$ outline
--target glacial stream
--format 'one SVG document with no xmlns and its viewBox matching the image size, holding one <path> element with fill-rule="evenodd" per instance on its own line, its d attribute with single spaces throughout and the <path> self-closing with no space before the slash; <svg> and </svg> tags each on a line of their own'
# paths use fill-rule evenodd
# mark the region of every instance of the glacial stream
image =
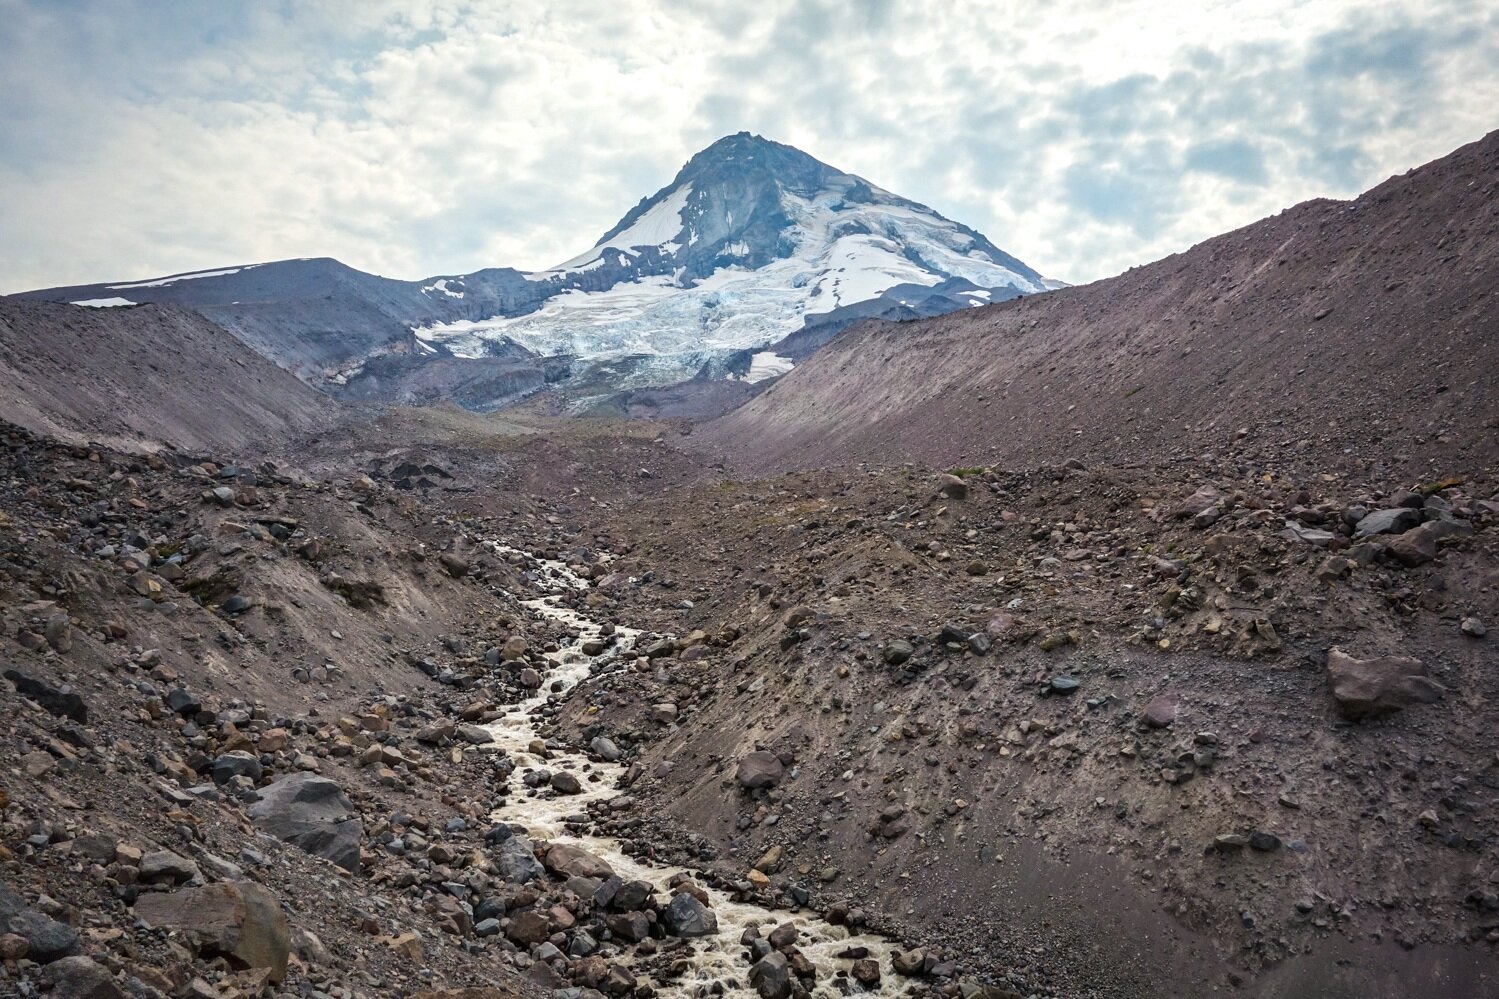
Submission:
<svg viewBox="0 0 1499 999">
<path fill-rule="evenodd" d="M 504 545 L 489 543 L 501 557 L 519 555 L 537 565 L 537 586 L 543 595 L 521 601 L 534 615 L 561 623 L 578 634 L 574 640 L 545 657 L 549 665 L 536 692 L 487 727 L 496 740 L 493 747 L 505 751 L 516 764 L 513 781 L 536 769 L 573 771 L 583 789 L 580 794 L 564 795 L 543 788 L 518 790 L 492 818 L 525 828 L 531 840 L 577 845 L 606 861 L 623 881 L 642 880 L 655 885 L 662 901 L 672 898 L 666 883 L 685 869 L 647 864 L 624 853 L 616 839 L 591 835 L 577 835 L 567 829 L 566 818 L 586 811 L 589 803 L 619 797 L 618 783 L 625 771 L 624 765 L 594 760 L 577 751 L 550 750 L 544 759 L 530 751 L 538 738 L 536 712 L 552 700 L 561 698 L 589 675 L 594 666 L 631 651 L 637 632 L 616 626 L 614 643 L 597 657 L 582 652 L 584 643 L 601 635 L 601 625 L 561 603 L 566 594 L 585 591 L 589 585 L 561 562 L 544 560 Z M 643 969 L 632 969 L 647 979 L 661 996 L 684 999 L 719 994 L 737 999 L 760 999 L 749 981 L 750 960 L 740 938 L 748 927 L 759 927 L 761 937 L 788 920 L 798 927 L 797 948 L 813 963 L 817 972 L 813 995 L 896 995 L 904 983 L 891 970 L 892 943 L 874 935 L 853 933 L 805 911 L 796 914 L 731 900 L 725 893 L 705 886 L 718 924 L 717 934 L 693 939 L 672 957 L 686 960 L 690 971 L 667 982 L 656 981 Z M 854 961 L 837 957 L 841 951 L 864 947 L 882 970 L 880 983 L 868 989 L 856 982 L 849 973 Z M 631 966 L 629 950 L 610 959 Z"/>
</svg>

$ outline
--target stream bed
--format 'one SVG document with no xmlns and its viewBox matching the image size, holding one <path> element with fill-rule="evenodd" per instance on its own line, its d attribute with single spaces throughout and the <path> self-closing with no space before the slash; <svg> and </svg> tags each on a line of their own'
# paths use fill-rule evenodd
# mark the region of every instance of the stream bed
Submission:
<svg viewBox="0 0 1499 999">
<path fill-rule="evenodd" d="M 667 884 L 685 869 L 649 864 L 624 853 L 620 843 L 608 837 L 575 833 L 567 820 L 586 811 L 590 803 L 617 798 L 624 765 L 597 760 L 577 751 L 552 749 L 537 755 L 538 711 L 586 679 L 595 666 L 632 652 L 637 632 L 616 626 L 612 643 L 596 657 L 585 654 L 582 647 L 604 633 L 601 625 L 563 603 L 569 593 L 586 591 L 588 583 L 563 563 L 544 559 L 492 542 L 489 547 L 503 557 L 521 556 L 533 566 L 540 595 L 521 601 L 529 613 L 564 625 L 578 637 L 545 656 L 549 667 L 542 675 L 540 688 L 487 727 L 496 740 L 491 748 L 504 751 L 515 762 L 517 778 L 532 770 L 570 771 L 578 778 L 582 793 L 564 795 L 542 788 L 513 795 L 491 818 L 526 830 L 531 841 L 576 845 L 608 863 L 623 881 L 642 880 L 655 886 L 660 897 L 669 901 L 674 892 Z M 717 933 L 692 939 L 685 973 L 659 982 L 645 969 L 633 968 L 663 997 L 729 996 L 735 999 L 761 999 L 750 981 L 750 954 L 741 939 L 747 929 L 757 928 L 761 937 L 788 921 L 798 927 L 797 949 L 817 968 L 813 995 L 895 995 L 904 983 L 891 972 L 892 943 L 881 936 L 854 933 L 805 911 L 791 913 L 732 899 L 721 891 L 706 887 L 710 907 L 717 919 Z M 861 947 L 880 965 L 880 982 L 866 988 L 850 975 L 854 960 L 837 955 Z M 613 959 L 629 966 L 631 955 L 627 949 Z"/>
</svg>

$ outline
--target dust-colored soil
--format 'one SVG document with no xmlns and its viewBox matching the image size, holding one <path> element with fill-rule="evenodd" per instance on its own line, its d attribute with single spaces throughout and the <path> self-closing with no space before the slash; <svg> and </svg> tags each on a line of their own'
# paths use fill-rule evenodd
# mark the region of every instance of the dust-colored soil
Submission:
<svg viewBox="0 0 1499 999">
<path fill-rule="evenodd" d="M 916 322 L 852 328 L 744 407 L 701 429 L 693 439 L 748 473 L 870 462 L 979 465 L 1058 463 L 1070 456 L 1090 461 L 1187 460 L 1220 450 L 1242 433 L 1275 466 L 1345 455 L 1375 473 L 1414 476 L 1490 466 L 1499 454 L 1499 142 L 1499 131 L 1346 202 L 1314 201 L 1106 281 Z"/>
<path fill-rule="evenodd" d="M 271 442 L 330 422 L 333 408 L 326 398 L 194 311 L 170 306 L 94 308 L 0 297 L 0 419 L 64 439 L 99 442 L 136 450 L 165 442 L 190 450 L 251 445 L 263 450 Z"/>
</svg>

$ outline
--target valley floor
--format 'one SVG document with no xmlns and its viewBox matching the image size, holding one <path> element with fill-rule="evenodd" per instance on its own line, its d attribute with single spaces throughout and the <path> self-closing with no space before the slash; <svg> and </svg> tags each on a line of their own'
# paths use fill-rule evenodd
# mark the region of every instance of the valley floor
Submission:
<svg viewBox="0 0 1499 999">
<path fill-rule="evenodd" d="M 144 457 L 54 443 L 8 427 L 0 439 L 1 688 L 0 993 L 70 995 L 541 995 L 843 994 L 1111 996 L 1499 995 L 1499 744 L 1491 719 L 1499 681 L 1485 624 L 1499 621 L 1498 486 L 1491 469 L 1449 468 L 1436 482 L 1369 481 L 1356 465 L 1258 465 L 1249 452 L 1156 463 L 972 469 L 863 466 L 745 480 L 673 424 L 399 410 L 350 421 L 277 453 Z M 878 935 L 868 957 L 821 944 L 831 925 Z M 695 936 L 681 914 L 705 903 L 733 933 Z M 536 741 L 514 743 L 514 705 L 526 702 Z M 567 843 L 610 843 L 616 865 Z M 767 913 L 746 937 L 736 905 Z"/>
</svg>

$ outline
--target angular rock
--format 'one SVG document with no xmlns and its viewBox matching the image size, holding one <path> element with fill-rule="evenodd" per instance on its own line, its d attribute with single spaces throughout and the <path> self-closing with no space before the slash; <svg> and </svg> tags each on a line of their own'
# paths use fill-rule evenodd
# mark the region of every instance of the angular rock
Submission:
<svg viewBox="0 0 1499 999">
<path fill-rule="evenodd" d="M 257 756 L 245 751 L 234 751 L 222 754 L 213 760 L 211 775 L 215 784 L 226 784 L 235 777 L 244 776 L 253 781 L 259 781 L 263 774 L 263 769 Z"/>
<path fill-rule="evenodd" d="M 88 724 L 87 706 L 81 697 L 68 685 L 56 686 L 15 668 L 5 669 L 3 676 L 14 685 L 18 693 L 34 701 L 54 716 L 67 718 L 80 724 Z"/>
<path fill-rule="evenodd" d="M 1434 522 L 1416 527 L 1388 540 L 1386 548 L 1389 554 L 1406 567 L 1411 568 L 1433 561 L 1438 553 L 1438 538 L 1439 530 L 1434 527 Z"/>
<path fill-rule="evenodd" d="M 1206 485 L 1199 489 L 1179 504 L 1172 512 L 1172 519 L 1189 519 L 1215 507 L 1224 497 L 1214 486 Z"/>
<path fill-rule="evenodd" d="M 24 898 L 0 881 L 0 935 L 15 934 L 28 942 L 27 956 L 38 963 L 45 964 L 58 960 L 76 952 L 79 944 L 77 933 L 68 925 L 57 921 L 28 906 Z"/>
<path fill-rule="evenodd" d="M 164 884 L 175 885 L 203 879 L 201 872 L 194 862 L 171 851 L 156 851 L 145 855 L 139 865 L 139 880 L 147 884 Z"/>
<path fill-rule="evenodd" d="M 778 951 L 772 951 L 750 966 L 749 981 L 762 999 L 788 999 L 792 991 L 791 975 L 788 961 L 785 955 Z"/>
<path fill-rule="evenodd" d="M 495 860 L 496 866 L 506 881 L 516 884 L 524 884 L 545 878 L 545 868 L 536 858 L 532 842 L 525 835 L 513 835 L 499 843 L 495 848 Z"/>
<path fill-rule="evenodd" d="M 1328 531 L 1307 527 L 1294 520 L 1287 520 L 1282 536 L 1289 540 L 1321 548 L 1326 548 L 1332 543 L 1336 535 Z"/>
<path fill-rule="evenodd" d="M 569 771 L 558 771 L 552 775 L 550 783 L 552 788 L 562 794 L 569 795 L 574 795 L 582 793 L 582 786 L 577 776 Z"/>
<path fill-rule="evenodd" d="M 1409 657 L 1389 656 L 1366 660 L 1357 659 L 1334 647 L 1327 655 L 1327 669 L 1333 695 L 1343 716 L 1350 719 L 1359 719 L 1389 713 L 1417 703 L 1432 703 L 1442 696 L 1443 688 L 1426 676 L 1424 665 L 1419 660 Z"/>
<path fill-rule="evenodd" d="M 631 942 L 638 942 L 646 938 L 649 934 L 649 921 L 645 914 L 640 912 L 612 913 L 606 919 L 606 925 L 611 933 L 616 937 Z"/>
<path fill-rule="evenodd" d="M 898 666 L 909 660 L 914 653 L 914 648 L 910 642 L 898 639 L 890 642 L 886 645 L 883 654 L 883 659 L 887 665 Z"/>
<path fill-rule="evenodd" d="M 661 913 L 662 922 L 668 933 L 681 937 L 693 937 L 708 936 L 717 932 L 718 926 L 716 914 L 698 899 L 688 892 L 681 892 L 674 897 Z"/>
<path fill-rule="evenodd" d="M 183 934 L 200 953 L 225 958 L 232 967 L 240 970 L 261 969 L 267 971 L 272 982 L 280 982 L 285 978 L 290 950 L 289 928 L 276 897 L 267 889 L 253 882 L 230 882 L 167 893 L 144 894 L 136 901 L 135 916 L 150 926 L 173 929 Z"/>
<path fill-rule="evenodd" d="M 547 869 L 562 877 L 607 878 L 615 875 L 612 867 L 605 861 L 581 847 L 569 844 L 553 844 L 545 853 L 544 862 Z"/>
<path fill-rule="evenodd" d="M 283 777 L 258 790 L 259 799 L 249 807 L 249 816 L 258 828 L 309 853 L 329 860 L 345 870 L 356 871 L 359 865 L 359 850 L 364 828 L 357 811 L 338 785 L 331 780 L 303 771 Z"/>
<path fill-rule="evenodd" d="M 1376 510 L 1362 517 L 1354 527 L 1354 536 L 1361 539 L 1380 534 L 1400 534 L 1421 524 L 1422 516 L 1420 511 L 1401 506 L 1393 508 Z"/>
</svg>

